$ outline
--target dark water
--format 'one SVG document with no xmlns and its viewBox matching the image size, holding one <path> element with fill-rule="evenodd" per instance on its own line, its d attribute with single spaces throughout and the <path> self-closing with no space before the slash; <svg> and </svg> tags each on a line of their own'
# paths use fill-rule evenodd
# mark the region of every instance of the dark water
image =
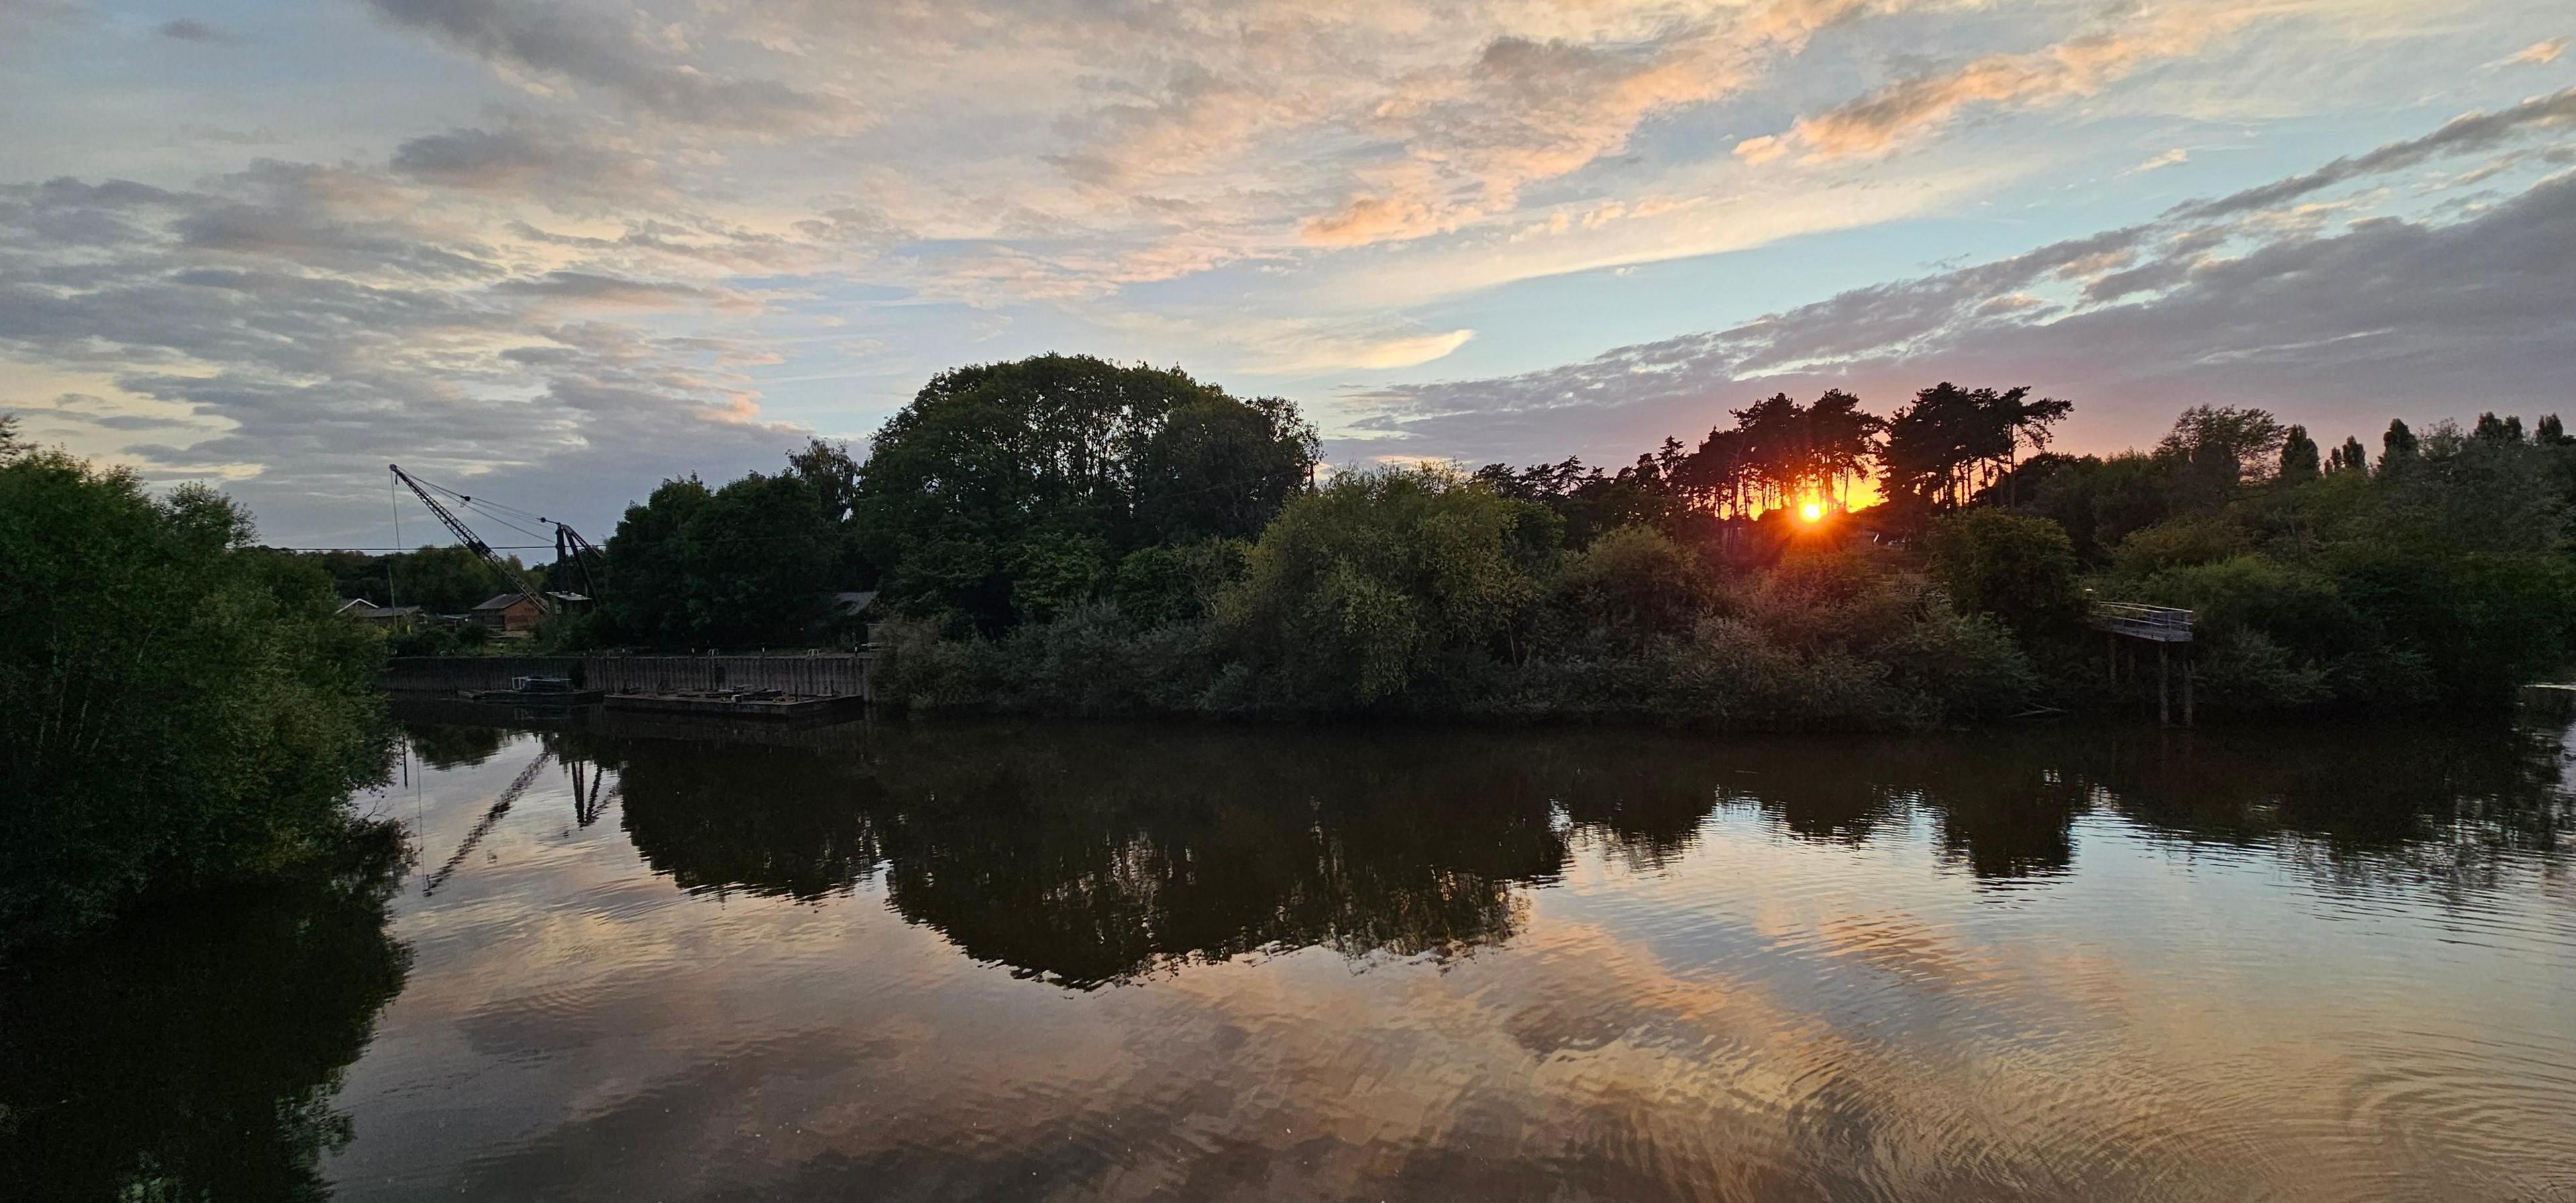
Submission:
<svg viewBox="0 0 2576 1203">
<path fill-rule="evenodd" d="M 5 986 L 0 1135 L 9 1198 L 671 1199 L 2576 1199 L 2576 820 L 2556 731 L 2071 731 L 1893 740 L 1723 740 L 1625 733 L 851 726 L 734 743 L 617 725 L 508 731 L 419 715 L 407 780 L 368 803 L 415 831 L 418 861 L 375 888 L 359 873 L 207 906 Z"/>
</svg>

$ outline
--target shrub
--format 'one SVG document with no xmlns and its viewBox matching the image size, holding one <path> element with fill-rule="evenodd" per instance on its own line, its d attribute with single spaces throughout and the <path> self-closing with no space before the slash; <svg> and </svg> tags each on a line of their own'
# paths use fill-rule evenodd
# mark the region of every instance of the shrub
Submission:
<svg viewBox="0 0 2576 1203">
<path fill-rule="evenodd" d="M 2081 599 L 2076 584 L 2076 560 L 2072 543 L 2064 529 L 2046 519 L 2023 517 L 1992 509 L 1975 509 L 1943 516 L 1930 525 L 1925 538 L 1936 577 L 1959 605 L 1971 612 L 1989 613 L 2026 634 L 2071 628 L 2081 618 Z"/>
<path fill-rule="evenodd" d="M 1502 498 L 1483 485 L 1430 469 L 1341 474 L 1319 491 L 1295 498 L 1252 546 L 1244 580 L 1227 591 L 1218 612 L 1228 650 L 1253 672 L 1274 680 L 1275 702 L 1296 709 L 1336 709 L 1370 704 L 1404 689 L 1446 652 L 1495 648 L 1527 618 L 1554 557 L 1557 525 L 1544 508 Z"/>
<path fill-rule="evenodd" d="M 1676 635 L 1688 632 L 1707 605 L 1712 590 L 1704 569 L 1694 554 L 1652 527 L 1630 525 L 1602 534 L 1580 553 L 1569 558 L 1558 579 L 1558 591 L 1571 622 L 1579 629 L 1598 628 L 1631 639 L 1655 634 Z"/>
<path fill-rule="evenodd" d="M 181 890 L 266 872 L 326 850 L 351 824 L 342 802 L 352 788 L 384 772 L 390 736 L 375 683 L 384 648 L 377 634 L 338 616 L 329 576 L 312 563 L 249 548 L 251 521 L 217 493 L 185 486 L 156 501 L 128 471 L 97 469 L 58 452 L 0 459 L 0 638 L 0 939 L 69 931 L 101 920 L 150 891 Z"/>
</svg>

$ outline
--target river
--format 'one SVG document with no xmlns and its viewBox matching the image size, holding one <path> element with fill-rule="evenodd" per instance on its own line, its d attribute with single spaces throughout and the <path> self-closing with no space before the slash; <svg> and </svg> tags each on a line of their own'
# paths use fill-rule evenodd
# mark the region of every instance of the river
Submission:
<svg viewBox="0 0 2576 1203">
<path fill-rule="evenodd" d="M 516 727 L 437 707 L 409 715 L 403 768 L 360 806 L 406 827 L 417 854 L 390 877 L 210 902 L 9 985 L 0 1137 L 22 1196 L 547 1200 L 949 1199 L 2576 1200 L 2576 820 L 2557 723 L 2488 730 L 2066 728 L 1903 738 L 1716 738 L 1636 732 L 885 723 L 723 733 L 601 716 Z"/>
</svg>

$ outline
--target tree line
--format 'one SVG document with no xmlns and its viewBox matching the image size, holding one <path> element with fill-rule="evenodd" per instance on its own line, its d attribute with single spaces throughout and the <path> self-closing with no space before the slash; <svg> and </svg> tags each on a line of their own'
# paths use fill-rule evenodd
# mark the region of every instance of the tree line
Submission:
<svg viewBox="0 0 2576 1203">
<path fill-rule="evenodd" d="M 1517 468 L 1323 470 L 1314 430 L 1285 399 L 1242 400 L 1178 370 L 1047 356 L 944 372 L 884 424 L 863 455 L 817 440 L 772 472 L 723 483 L 670 480 L 627 511 L 609 542 L 599 612 L 557 634 L 568 645 L 706 649 L 880 641 L 897 703 L 1068 712 L 1331 713 L 1371 710 L 1537 717 L 1623 717 L 1724 726 L 1913 726 L 2027 710 L 2115 705 L 2082 620 L 2086 597 L 2187 606 L 2202 617 L 2194 664 L 2207 704 L 2255 709 L 2490 704 L 2563 662 L 2572 625 L 2566 519 L 2576 498 L 2576 448 L 2559 419 L 2482 415 L 2468 426 L 2389 424 L 2375 451 L 2351 435 L 2330 446 L 2256 405 L 2192 405 L 2152 447 L 2101 456 L 2052 449 L 2073 403 L 2023 387 L 1934 383 L 1882 416 L 1842 389 L 1804 401 L 1779 393 L 1731 411 L 1693 444 L 1671 437 L 1612 472 L 1569 459 Z"/>
</svg>

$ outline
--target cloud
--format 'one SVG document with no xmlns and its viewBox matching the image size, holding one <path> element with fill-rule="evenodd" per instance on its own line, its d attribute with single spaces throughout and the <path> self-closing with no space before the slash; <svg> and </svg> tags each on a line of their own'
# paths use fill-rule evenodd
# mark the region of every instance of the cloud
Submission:
<svg viewBox="0 0 2576 1203">
<path fill-rule="evenodd" d="M 49 408 L 54 425 L 97 431 L 151 479 L 224 476 L 273 529 L 327 541 L 340 531 L 380 539 L 382 464 L 393 457 L 449 479 L 480 475 L 495 491 L 601 524 L 661 474 L 734 471 L 768 462 L 799 433 L 758 419 L 755 396 L 729 365 L 759 361 L 758 351 L 724 335 L 724 321 L 754 303 L 740 292 L 682 279 L 631 276 L 608 260 L 563 260 L 566 250 L 514 242 L 501 231 L 453 223 L 390 177 L 347 168 L 268 163 L 182 191 L 120 181 L 0 185 L 0 388 L 45 372 L 101 381 L 99 404 Z M 677 339 L 597 317 L 648 311 L 692 317 L 690 336 Z M 143 431 L 155 441 L 138 443 L 115 436 Z"/>
<path fill-rule="evenodd" d="M 673 282 L 640 280 L 595 272 L 559 270 L 534 278 L 513 279 L 494 286 L 490 291 L 499 295 L 533 298 L 577 308 L 606 309 L 684 309 L 702 307 L 750 310 L 759 308 L 756 302 L 738 293 Z"/>
<path fill-rule="evenodd" d="M 2159 9 L 2131 27 L 2082 35 L 2030 53 L 1986 55 L 1947 70 L 1915 76 L 1813 116 L 1798 118 L 1785 134 L 1760 136 L 1737 143 L 1735 154 L 1751 163 L 1770 162 L 1796 149 L 1811 160 L 1884 153 L 1917 133 L 1944 125 L 1964 110 L 1977 105 L 2030 107 L 2090 96 L 2152 62 L 2186 56 L 2251 19 L 2251 10 L 2178 7 Z"/>
<path fill-rule="evenodd" d="M 399 145 L 388 164 L 394 172 L 415 180 L 444 187 L 531 196 L 551 203 L 597 205 L 605 202 L 632 209 L 666 203 L 670 195 L 653 160 L 645 156 L 582 143 L 527 123 L 497 131 L 463 128 L 414 138 Z"/>
<path fill-rule="evenodd" d="M 2571 39 L 2563 36 L 2532 44 L 2501 60 L 2498 65 L 2545 65 L 2556 61 L 2570 45 Z"/>
<path fill-rule="evenodd" d="M 235 38 L 227 32 L 194 18 L 181 18 L 166 22 L 158 27 L 156 31 L 161 37 L 188 42 L 221 44 L 234 42 Z"/>
<path fill-rule="evenodd" d="M 2032 384 L 2079 400 L 2075 439 L 2098 446 L 2150 440 L 2177 408 L 2201 401 L 2263 404 L 2318 428 L 2374 429 L 2390 416 L 2447 417 L 2469 396 L 2483 409 L 2548 412 L 2565 403 L 2563 364 L 2576 360 L 2576 275 L 2565 272 L 2563 247 L 2576 244 L 2576 176 L 2561 172 L 2517 196 L 2450 221 L 2363 218 L 2336 232 L 2264 224 L 2210 225 L 2197 216 L 2223 209 L 2189 205 L 2160 221 L 2060 242 L 2003 260 L 1856 290 L 1718 331 L 1618 349 L 1593 360 L 1524 375 L 1375 390 L 1355 399 L 1379 421 L 1330 445 L 1338 455 L 1405 453 L 1445 454 L 1472 461 L 1621 456 L 1668 434 L 1690 435 L 1757 393 L 1851 388 L 1884 409 L 1938 378 Z M 2392 170 L 2421 156 L 2376 153 L 2360 157 Z"/>
<path fill-rule="evenodd" d="M 452 47 L 499 66 L 528 70 L 598 88 L 635 107 L 676 123 L 776 132 L 849 130 L 864 122 L 856 104 L 826 93 L 803 90 L 775 80 L 733 78 L 681 61 L 636 38 L 615 36 L 616 23 L 566 5 L 519 6 L 500 0 L 368 0 L 375 11 L 396 25 L 429 33 Z"/>
<path fill-rule="evenodd" d="M 2411 167 L 2439 157 L 2491 149 L 2531 131 L 2562 128 L 2576 123 L 2576 88 L 2571 88 L 2493 113 L 2474 113 L 2455 118 L 2428 135 L 2381 146 L 2363 155 L 2338 158 L 2317 170 L 2238 192 L 2222 198 L 2179 206 L 2172 215 L 2179 218 L 2209 219 L 2276 206 L 2358 178 Z"/>
<path fill-rule="evenodd" d="M 1452 228 L 1460 217 L 1470 215 L 1455 212 L 1445 213 L 1422 201 L 1363 196 L 1352 198 L 1342 209 L 1313 219 L 1302 230 L 1306 242 L 1322 246 L 1356 246 L 1389 239 L 1410 239 Z"/>
<path fill-rule="evenodd" d="M 2189 161 L 2189 152 L 2183 148 L 2173 148 L 2151 157 L 2130 169 L 2134 173 L 2142 173 L 2155 171 L 2166 167 L 2180 165 Z"/>
<path fill-rule="evenodd" d="M 1461 328 L 1445 332 L 1391 337 L 1347 336 L 1308 336 L 1281 340 L 1273 349 L 1278 357 L 1265 361 L 1257 360 L 1250 366 L 1266 373 L 1294 374 L 1337 368 L 1388 370 L 1417 366 L 1444 358 L 1475 337 L 1474 329 Z"/>
</svg>

